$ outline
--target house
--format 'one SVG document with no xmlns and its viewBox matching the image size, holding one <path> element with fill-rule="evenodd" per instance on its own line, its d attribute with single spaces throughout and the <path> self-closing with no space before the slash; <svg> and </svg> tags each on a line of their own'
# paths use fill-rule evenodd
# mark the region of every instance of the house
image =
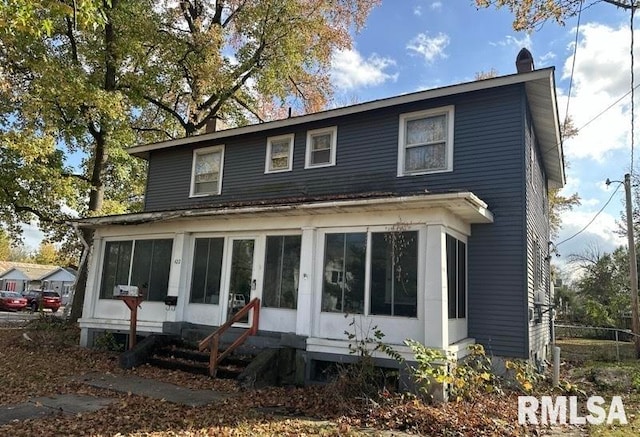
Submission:
<svg viewBox="0 0 640 437">
<path fill-rule="evenodd" d="M 76 275 L 72 270 L 53 265 L 45 265 L 5 261 L 0 261 L 0 290 L 22 292 L 31 289 L 50 289 L 56 291 L 62 296 L 68 296 L 74 284 Z"/>
<path fill-rule="evenodd" d="M 191 327 L 217 327 L 226 321 L 237 295 L 261 299 L 258 333 L 297 346 L 308 364 L 342 360 L 350 354 L 345 332 L 357 329 L 362 337 L 375 324 L 385 335 L 384 340 L 406 355 L 403 341 L 408 338 L 460 355 L 474 342 L 482 343 L 491 355 L 543 361 L 550 338 L 549 219 L 548 188 L 562 186 L 565 181 L 553 68 L 535 70 L 529 54 L 519 54 L 519 73 L 428 90 L 312 114 L 130 148 L 129 154 L 148 161 L 148 180 L 143 213 L 81 219 L 76 224 L 95 230 L 81 326 L 81 345 L 90 347 L 96 335 L 105 331 L 128 332 L 130 311 L 113 296 L 114 285 L 137 285 L 149 291 L 138 312 L 138 333 L 180 332 Z M 174 297 L 175 306 L 164 305 L 166 296 Z"/>
</svg>

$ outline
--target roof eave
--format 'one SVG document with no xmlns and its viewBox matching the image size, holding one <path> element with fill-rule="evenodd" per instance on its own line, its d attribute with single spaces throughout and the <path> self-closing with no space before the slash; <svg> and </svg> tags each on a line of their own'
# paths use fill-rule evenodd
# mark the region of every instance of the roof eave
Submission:
<svg viewBox="0 0 640 437">
<path fill-rule="evenodd" d="M 195 209 L 179 211 L 170 211 L 139 213 L 116 216 L 93 217 L 73 220 L 79 227 L 98 228 L 115 225 L 136 225 L 161 222 L 190 219 L 201 217 L 237 218 L 244 215 L 275 216 L 292 216 L 330 214 L 340 211 L 362 210 L 372 212 L 397 210 L 399 205 L 408 209 L 441 207 L 447 209 L 468 223 L 493 223 L 493 216 L 486 203 L 471 192 L 458 192 L 456 193 L 432 194 L 379 198 L 308 202 L 293 204 L 266 205 L 242 207 L 225 207 L 206 209 Z"/>
</svg>

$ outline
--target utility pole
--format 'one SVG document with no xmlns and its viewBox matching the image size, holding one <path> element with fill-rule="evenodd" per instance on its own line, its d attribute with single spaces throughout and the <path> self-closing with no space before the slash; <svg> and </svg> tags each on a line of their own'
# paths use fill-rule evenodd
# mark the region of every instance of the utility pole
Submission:
<svg viewBox="0 0 640 437">
<path fill-rule="evenodd" d="M 630 276 L 630 288 L 631 298 L 632 320 L 632 331 L 634 335 L 634 339 L 636 358 L 640 358 L 640 324 L 638 310 L 638 276 L 636 251 L 634 237 L 632 202 L 630 174 L 628 172 L 624 177 L 624 183 L 626 199 L 626 209 L 627 227 L 628 245 Z"/>
</svg>

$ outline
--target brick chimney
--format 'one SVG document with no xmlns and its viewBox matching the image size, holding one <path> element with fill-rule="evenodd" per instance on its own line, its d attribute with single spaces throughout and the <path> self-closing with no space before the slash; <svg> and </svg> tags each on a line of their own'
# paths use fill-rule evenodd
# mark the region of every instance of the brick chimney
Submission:
<svg viewBox="0 0 640 437">
<path fill-rule="evenodd" d="M 516 63 L 517 73 L 522 73 L 529 72 L 534 70 L 534 63 L 532 54 L 526 48 L 522 48 L 518 54 L 516 59 Z"/>
</svg>

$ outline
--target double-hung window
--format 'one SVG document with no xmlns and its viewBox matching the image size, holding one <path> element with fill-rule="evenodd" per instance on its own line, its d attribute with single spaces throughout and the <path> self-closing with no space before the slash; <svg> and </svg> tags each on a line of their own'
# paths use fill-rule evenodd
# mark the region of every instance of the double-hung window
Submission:
<svg viewBox="0 0 640 437">
<path fill-rule="evenodd" d="M 114 287 L 118 285 L 134 285 L 146 291 L 145 301 L 162 301 L 167 295 L 173 240 L 169 239 L 146 239 L 142 240 L 107 241 L 105 247 L 100 294 L 100 298 L 112 298 Z"/>
<path fill-rule="evenodd" d="M 305 159 L 305 168 L 322 167 L 335 165 L 336 161 L 337 127 L 332 127 L 309 131 L 307 133 L 307 139 Z"/>
<path fill-rule="evenodd" d="M 447 234 L 446 239 L 447 267 L 448 307 L 448 319 L 466 318 L 466 300 L 467 278 L 467 267 L 466 244 L 452 236 Z"/>
<path fill-rule="evenodd" d="M 398 167 L 398 176 L 421 174 L 451 171 L 453 167 L 453 133 L 454 111 L 453 106 L 404 114 L 400 115 L 399 134 Z"/>
<path fill-rule="evenodd" d="M 322 301 L 322 311 L 407 317 L 417 317 L 418 241 L 418 231 L 404 231 L 402 232 L 375 232 L 329 233 L 325 234 L 325 246 Z M 369 304 L 367 309 L 364 301 L 368 299 Z"/>
<path fill-rule="evenodd" d="M 191 187 L 190 195 L 193 197 L 198 196 L 217 195 L 221 192 L 224 150 L 224 146 L 216 146 L 208 148 L 194 150 L 193 157 Z"/>
<path fill-rule="evenodd" d="M 288 171 L 292 170 L 293 153 L 294 143 L 294 134 L 274 137 L 269 137 L 267 140 L 267 151 L 265 167 L 265 173 L 271 173 Z"/>
</svg>

